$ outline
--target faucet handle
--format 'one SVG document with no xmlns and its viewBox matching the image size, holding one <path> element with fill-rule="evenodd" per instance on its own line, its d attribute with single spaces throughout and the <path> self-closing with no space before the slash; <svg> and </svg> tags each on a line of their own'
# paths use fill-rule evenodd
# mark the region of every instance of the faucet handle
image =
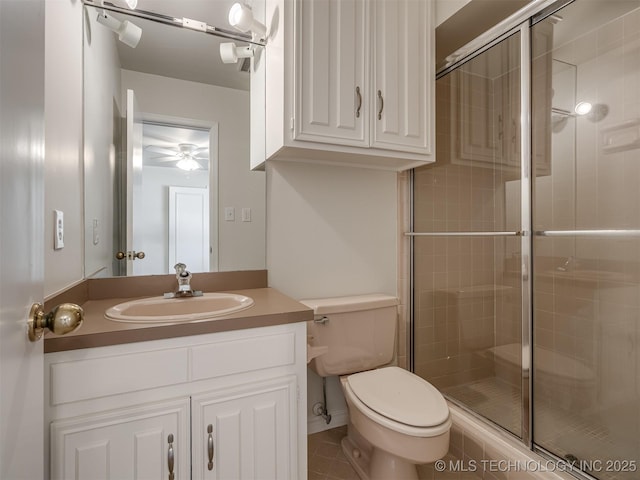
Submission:
<svg viewBox="0 0 640 480">
<path fill-rule="evenodd" d="M 175 270 L 177 275 L 180 276 L 186 271 L 186 264 L 182 263 L 177 263 L 174 267 Z"/>
</svg>

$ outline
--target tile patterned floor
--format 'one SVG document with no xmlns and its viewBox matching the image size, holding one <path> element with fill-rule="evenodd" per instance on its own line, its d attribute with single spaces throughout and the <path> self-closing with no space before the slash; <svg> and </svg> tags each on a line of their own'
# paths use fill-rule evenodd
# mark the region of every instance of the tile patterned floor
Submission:
<svg viewBox="0 0 640 480">
<path fill-rule="evenodd" d="M 348 462 L 342 451 L 340 443 L 348 431 L 345 426 L 313 434 L 308 436 L 308 480 L 359 480 L 358 475 Z M 481 477 L 471 473 L 454 473 L 450 472 L 440 473 L 435 471 L 433 464 L 419 466 L 418 471 L 421 480 L 480 480 Z M 453 456 L 447 456 L 445 460 L 454 460 Z"/>
<path fill-rule="evenodd" d="M 344 426 L 313 434 L 308 436 L 308 469 L 309 471 L 308 480 L 358 480 L 359 478 L 355 471 L 348 462 L 342 451 L 340 443 L 341 439 L 346 435 L 346 426 Z"/>
</svg>

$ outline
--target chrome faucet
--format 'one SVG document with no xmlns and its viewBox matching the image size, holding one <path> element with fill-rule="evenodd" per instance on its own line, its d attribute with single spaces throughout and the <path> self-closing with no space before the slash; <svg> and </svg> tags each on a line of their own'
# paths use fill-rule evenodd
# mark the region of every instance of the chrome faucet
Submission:
<svg viewBox="0 0 640 480">
<path fill-rule="evenodd" d="M 178 285 L 178 291 L 171 293 L 165 293 L 164 298 L 193 297 L 202 296 L 204 292 L 191 289 L 190 282 L 193 274 L 186 269 L 186 265 L 182 263 L 177 263 L 174 267 L 176 273 L 176 277 Z"/>
</svg>

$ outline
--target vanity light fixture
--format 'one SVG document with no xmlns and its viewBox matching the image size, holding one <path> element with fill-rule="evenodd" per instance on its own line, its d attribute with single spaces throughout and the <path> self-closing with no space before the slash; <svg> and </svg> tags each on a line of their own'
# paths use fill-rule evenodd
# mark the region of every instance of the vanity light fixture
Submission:
<svg viewBox="0 0 640 480">
<path fill-rule="evenodd" d="M 254 46 L 252 45 L 240 47 L 237 47 L 235 43 L 231 42 L 227 43 L 222 43 L 220 46 L 220 54 L 222 61 L 226 64 L 237 63 L 238 59 L 243 58 L 252 58 L 254 55 Z"/>
<path fill-rule="evenodd" d="M 109 15 L 104 10 L 100 13 L 98 13 L 97 21 L 111 30 L 118 35 L 119 40 L 134 49 L 138 44 L 141 38 L 142 33 L 142 29 L 136 25 L 126 20 L 121 21 Z"/>
<path fill-rule="evenodd" d="M 252 10 L 249 6 L 239 3 L 234 3 L 230 9 L 228 19 L 231 26 L 242 32 L 251 32 L 254 38 L 265 39 L 266 37 L 266 26 L 254 18 Z"/>
</svg>

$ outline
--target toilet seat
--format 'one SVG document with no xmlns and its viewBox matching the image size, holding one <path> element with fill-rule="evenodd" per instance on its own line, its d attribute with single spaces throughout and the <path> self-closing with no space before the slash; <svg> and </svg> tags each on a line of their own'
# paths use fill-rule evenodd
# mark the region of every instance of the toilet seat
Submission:
<svg viewBox="0 0 640 480">
<path fill-rule="evenodd" d="M 426 437 L 437 436 L 449 430 L 451 423 L 448 407 L 444 398 L 437 389 L 423 379 L 412 373 L 397 367 L 388 367 L 349 375 L 343 381 L 346 394 L 354 405 L 365 415 L 375 422 L 400 433 L 413 436 Z"/>
</svg>

